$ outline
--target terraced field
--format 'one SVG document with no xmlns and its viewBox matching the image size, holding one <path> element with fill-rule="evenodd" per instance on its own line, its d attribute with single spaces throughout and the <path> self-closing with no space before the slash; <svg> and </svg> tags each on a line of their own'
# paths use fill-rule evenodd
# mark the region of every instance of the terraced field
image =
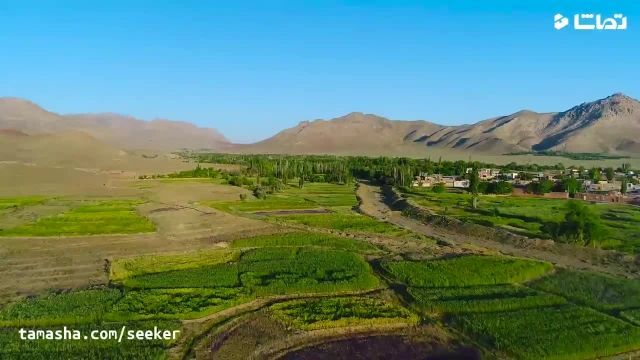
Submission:
<svg viewBox="0 0 640 360">
<path fill-rule="evenodd" d="M 603 305 L 603 300 L 595 300 L 593 296 L 585 297 L 587 293 L 598 294 L 597 288 L 619 289 L 617 298 L 615 290 L 607 300 L 611 303 L 616 303 L 616 299 L 634 299 L 628 296 L 638 289 L 635 281 L 596 275 L 587 273 L 560 271 L 548 275 L 550 264 L 510 258 L 481 256 L 466 256 L 457 258 L 420 262 L 387 262 L 382 265 L 393 277 L 405 285 L 408 298 L 416 310 L 430 317 L 439 318 L 473 338 L 481 345 L 498 353 L 498 357 L 530 359 L 552 358 L 565 359 L 582 359 L 612 355 L 640 348 L 640 328 L 623 319 L 576 303 L 586 303 L 591 299 L 591 305 Z M 524 337 L 523 329 L 529 329 Z"/>
<path fill-rule="evenodd" d="M 551 237 L 549 232 L 550 224 L 555 224 L 561 221 L 564 216 L 566 200 L 507 196 L 496 196 L 488 195 L 480 196 L 477 209 L 473 209 L 470 205 L 470 195 L 459 193 L 436 193 L 426 190 L 411 188 L 403 188 L 404 194 L 417 203 L 437 213 L 455 217 L 459 219 L 485 225 L 503 228 L 526 236 L 547 238 Z M 598 244 L 605 249 L 613 249 L 635 254 L 640 253 L 640 209 L 631 206 L 612 204 L 588 204 L 589 208 L 599 215 L 605 228 L 606 237 Z"/>
</svg>

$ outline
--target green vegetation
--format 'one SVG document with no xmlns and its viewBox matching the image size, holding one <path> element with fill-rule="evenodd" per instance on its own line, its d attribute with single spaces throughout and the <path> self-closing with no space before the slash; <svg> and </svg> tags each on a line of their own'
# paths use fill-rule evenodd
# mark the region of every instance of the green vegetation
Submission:
<svg viewBox="0 0 640 360">
<path fill-rule="evenodd" d="M 274 304 L 270 309 L 276 318 L 288 325 L 305 330 L 311 330 L 338 327 L 363 325 L 370 326 L 392 323 L 416 323 L 419 318 L 403 308 L 380 299 L 372 298 L 349 298 L 328 298 L 297 300 Z"/>
<path fill-rule="evenodd" d="M 384 268 L 398 280 L 412 287 L 425 287 L 429 288 L 444 287 L 455 287 L 506 284 L 523 282 L 540 277 L 552 269 L 552 265 L 548 263 L 507 257 L 491 256 L 462 256 L 454 258 L 419 261 L 409 261 L 387 262 L 383 264 Z"/>
<path fill-rule="evenodd" d="M 640 326 L 640 308 L 636 309 L 634 309 L 622 311 L 620 314 L 623 318 L 634 323 L 639 326 Z"/>
<path fill-rule="evenodd" d="M 302 293 L 338 293 L 371 289 L 379 286 L 379 281 L 371 272 L 371 268 L 360 256 L 348 251 L 314 247 L 296 247 L 288 245 L 298 239 L 302 234 L 285 234 L 285 240 L 279 241 L 272 237 L 258 237 L 240 241 L 249 246 L 280 244 L 284 243 L 284 247 L 247 248 L 240 257 L 233 257 L 234 261 L 204 265 L 202 253 L 194 255 L 195 262 L 201 265 L 194 267 L 184 267 L 188 261 L 186 255 L 172 265 L 166 263 L 158 273 L 158 260 L 130 260 L 126 276 L 120 276 L 120 281 L 125 287 L 125 297 L 113 308 L 117 319 L 160 317 L 165 318 L 193 318 L 263 296 Z M 360 249 L 347 242 L 343 243 L 339 238 L 314 236 L 305 242 L 343 246 L 352 249 Z M 150 264 L 152 271 L 140 269 L 143 264 Z M 213 262 L 226 258 L 229 255 L 218 255 Z"/>
<path fill-rule="evenodd" d="M 28 197 L 20 197 L 4 198 L 0 198 L 0 211 L 13 208 L 17 208 L 36 205 L 43 203 L 47 198 L 42 196 L 30 196 Z"/>
<path fill-rule="evenodd" d="M 572 305 L 565 305 L 500 312 L 488 312 L 466 313 L 452 318 L 453 325 L 473 336 L 486 346 L 494 347 L 512 357 L 523 359 L 539 359 L 543 358 L 564 359 L 580 359 L 600 357 L 638 349 L 640 345 L 640 328 L 593 310 Z"/>
<path fill-rule="evenodd" d="M 97 290 L 88 290 L 56 294 L 51 294 L 40 297 L 28 299 L 8 306 L 0 311 L 0 326 L 8 327 L 13 326 L 37 326 L 66 325 L 90 323 L 94 323 L 101 320 L 105 313 L 121 296 L 120 290 L 111 289 L 101 289 Z"/>
<path fill-rule="evenodd" d="M 226 263 L 237 260 L 240 255 L 240 251 L 232 251 L 221 249 L 205 250 L 194 252 L 178 254 L 172 254 L 148 256 L 117 260 L 111 263 L 110 280 L 116 282 L 139 275 L 150 273 L 155 273 L 172 270 L 178 270 L 195 268 L 203 266 L 208 266 Z"/>
<path fill-rule="evenodd" d="M 513 152 L 504 155 L 523 155 L 546 156 L 553 156 L 562 157 L 574 160 L 589 160 L 626 159 L 630 156 L 615 155 L 600 153 L 576 153 L 557 151 L 522 151 L 520 152 Z"/>
<path fill-rule="evenodd" d="M 377 247 L 361 240 L 350 239 L 326 234 L 299 232 L 290 233 L 267 235 L 236 240 L 231 243 L 232 248 L 270 247 L 295 247 L 310 246 L 323 247 L 355 252 L 374 252 L 379 250 Z"/>
<path fill-rule="evenodd" d="M 391 236 L 401 236 L 410 234 L 405 230 L 397 227 L 388 223 L 379 221 L 370 217 L 350 211 L 337 211 L 332 213 L 312 214 L 280 215 L 273 217 L 280 221 L 290 222 L 318 228 L 332 229 L 342 231 L 349 231 L 384 234 Z"/>
<path fill-rule="evenodd" d="M 640 281 L 636 280 L 631 280 L 590 272 L 566 270 L 559 270 L 553 274 L 534 281 L 529 285 L 537 289 L 562 296 L 574 302 L 608 312 L 614 313 L 621 310 L 634 309 L 640 308 Z"/>
<path fill-rule="evenodd" d="M 264 199 L 256 199 L 243 201 L 225 202 L 212 202 L 209 205 L 217 209 L 229 212 L 250 212 L 279 210 L 304 209 L 327 207 L 350 207 L 355 206 L 357 202 L 352 185 L 345 185 L 322 183 L 309 183 L 301 189 L 297 186 L 289 185 L 285 186 L 281 191 L 268 196 Z"/>
<path fill-rule="evenodd" d="M 183 288 L 179 289 L 163 289 L 133 290 L 127 291 L 122 299 L 116 303 L 107 316 L 108 320 L 133 320 L 153 318 L 165 318 L 169 319 L 188 318 L 195 318 L 219 311 L 246 301 L 241 289 L 220 287 L 222 288 L 204 289 L 200 288 L 196 289 Z"/>
<path fill-rule="evenodd" d="M 415 301 L 419 309 L 429 314 L 455 314 L 485 312 L 498 312 L 563 304 L 567 301 L 561 297 L 543 293 L 522 286 L 508 285 L 496 285 L 492 286 L 477 286 L 454 288 L 439 288 L 435 289 L 425 288 L 409 288 L 408 292 Z"/>
<path fill-rule="evenodd" d="M 8 229 L 0 230 L 0 236 L 52 236 L 106 234 L 118 234 L 151 232 L 155 230 L 155 225 L 150 221 L 137 213 L 136 207 L 141 202 L 132 200 L 105 200 L 79 206 L 59 215 L 41 218 L 34 222 Z"/>
<path fill-rule="evenodd" d="M 0 358 L 20 360 L 73 359 L 99 360 L 106 359 L 166 359 L 166 350 L 172 345 L 173 341 L 155 340 L 128 340 L 125 336 L 120 344 L 117 337 L 111 340 L 94 340 L 81 338 L 77 340 L 21 340 L 17 328 L 0 328 Z M 134 322 L 91 324 L 78 325 L 69 330 L 78 330 L 81 336 L 88 336 L 96 329 L 118 333 L 124 325 L 127 330 L 153 330 L 155 326 L 163 330 L 171 330 L 180 329 L 180 323 L 175 321 L 150 321 L 148 322 Z M 63 331 L 63 326 L 57 327 L 48 327 L 47 330 L 56 331 Z"/>
<path fill-rule="evenodd" d="M 567 200 L 508 196 L 479 196 L 476 210 L 471 205 L 471 195 L 459 193 L 436 193 L 415 188 L 403 188 L 401 189 L 408 198 L 425 207 L 439 214 L 451 216 L 466 221 L 488 226 L 503 228 L 516 233 L 531 237 L 546 238 L 562 237 L 563 233 L 559 232 L 561 225 L 566 219 L 566 214 L 572 210 L 567 207 Z M 599 218 L 602 225 L 597 237 L 597 246 L 607 249 L 613 249 L 630 253 L 640 253 L 640 209 L 625 205 L 580 203 L 592 213 Z M 574 231 L 566 237 L 565 241 L 575 241 L 575 235 Z M 578 220 L 585 217 L 577 217 Z"/>
</svg>

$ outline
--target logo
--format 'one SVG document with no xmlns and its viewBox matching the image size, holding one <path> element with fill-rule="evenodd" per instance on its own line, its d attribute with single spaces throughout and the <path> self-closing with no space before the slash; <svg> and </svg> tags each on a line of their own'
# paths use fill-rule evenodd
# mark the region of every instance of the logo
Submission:
<svg viewBox="0 0 640 360">
<path fill-rule="evenodd" d="M 573 30 L 626 30 L 628 25 L 627 21 L 627 17 L 622 14 L 618 13 L 610 17 L 604 17 L 600 14 L 575 14 L 573 17 Z M 570 25 L 570 19 L 559 13 L 554 15 L 554 27 L 556 30 L 560 30 Z"/>
<path fill-rule="evenodd" d="M 556 30 L 560 30 L 569 25 L 569 19 L 563 15 L 558 13 L 554 17 L 554 26 Z"/>
</svg>

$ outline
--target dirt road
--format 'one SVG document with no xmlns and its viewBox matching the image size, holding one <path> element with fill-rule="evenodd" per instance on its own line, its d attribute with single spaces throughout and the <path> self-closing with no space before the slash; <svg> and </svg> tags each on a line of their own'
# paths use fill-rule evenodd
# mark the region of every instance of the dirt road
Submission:
<svg viewBox="0 0 640 360">
<path fill-rule="evenodd" d="M 520 247 L 483 238 L 463 235 L 445 227 L 425 224 L 417 220 L 402 216 L 401 212 L 393 209 L 385 202 L 379 187 L 360 182 L 358 194 L 362 202 L 360 208 L 363 213 L 379 219 L 447 243 L 454 247 L 479 247 L 495 251 L 504 254 L 547 261 L 560 266 L 602 272 L 629 277 L 638 277 L 638 274 L 616 264 L 599 264 L 585 254 L 574 247 L 560 246 L 554 247 L 550 250 L 537 249 L 533 246 L 525 247 Z"/>
</svg>

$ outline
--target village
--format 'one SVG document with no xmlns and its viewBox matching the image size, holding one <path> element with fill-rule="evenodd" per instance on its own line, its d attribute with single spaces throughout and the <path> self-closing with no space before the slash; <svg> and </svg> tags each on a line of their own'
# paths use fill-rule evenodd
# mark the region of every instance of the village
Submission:
<svg viewBox="0 0 640 360">
<path fill-rule="evenodd" d="M 621 171 L 614 171 L 610 169 L 593 169 L 569 168 L 562 170 L 547 170 L 542 172 L 520 171 L 504 171 L 498 168 L 482 168 L 477 170 L 479 180 L 484 184 L 483 189 L 492 188 L 487 184 L 509 184 L 500 188 L 508 190 L 498 194 L 518 196 L 538 196 L 550 198 L 566 199 L 573 198 L 588 201 L 640 204 L 640 174 L 631 170 Z M 412 183 L 412 187 L 426 188 L 443 187 L 452 191 L 464 191 L 470 187 L 470 175 L 475 169 L 467 168 L 464 176 L 450 176 L 446 175 L 421 173 L 415 177 Z M 573 187 L 568 183 L 574 183 Z"/>
</svg>

